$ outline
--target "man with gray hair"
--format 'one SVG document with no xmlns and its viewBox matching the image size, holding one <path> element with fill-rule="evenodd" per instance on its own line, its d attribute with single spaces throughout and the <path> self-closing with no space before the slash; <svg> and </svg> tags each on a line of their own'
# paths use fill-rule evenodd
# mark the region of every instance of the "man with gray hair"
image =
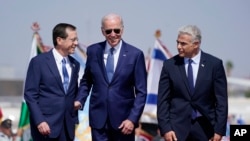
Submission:
<svg viewBox="0 0 250 141">
<path fill-rule="evenodd" d="M 200 48 L 202 38 L 200 29 L 194 25 L 187 25 L 179 29 L 177 40 L 177 49 L 179 54 L 170 59 L 166 60 L 163 65 L 159 82 L 158 94 L 157 117 L 160 131 L 165 140 L 170 141 L 178 140 L 179 141 L 221 141 L 223 134 L 225 136 L 228 110 L 227 82 L 222 60 L 204 52 Z"/>
<path fill-rule="evenodd" d="M 106 40 L 104 41 L 90 45 L 87 49 L 87 58 L 85 71 L 80 83 L 79 91 L 75 105 L 76 108 L 80 108 L 84 105 L 91 89 L 89 115 L 92 137 L 92 141 L 135 141 L 135 128 L 138 127 L 140 118 L 146 101 L 147 89 L 147 78 L 144 54 L 141 50 L 134 46 L 129 44 L 122 39 L 124 29 L 123 20 L 118 14 L 111 13 L 102 17 L 101 31 Z"/>
</svg>

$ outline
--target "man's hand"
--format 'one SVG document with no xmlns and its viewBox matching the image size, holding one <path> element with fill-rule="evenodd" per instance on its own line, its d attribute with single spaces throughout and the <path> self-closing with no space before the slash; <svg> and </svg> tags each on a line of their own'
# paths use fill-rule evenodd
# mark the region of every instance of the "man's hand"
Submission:
<svg viewBox="0 0 250 141">
<path fill-rule="evenodd" d="M 122 129 L 121 132 L 126 135 L 131 134 L 132 133 L 134 129 L 134 125 L 132 121 L 131 123 L 131 121 L 127 119 L 128 120 L 124 120 L 118 128 L 121 129 Z"/>
<path fill-rule="evenodd" d="M 77 110 L 81 109 L 82 107 L 81 103 L 79 101 L 75 101 L 74 104 L 74 109 Z"/>
<path fill-rule="evenodd" d="M 177 141 L 177 138 L 174 131 L 170 131 L 166 133 L 165 132 L 164 137 L 165 141 Z"/>
<path fill-rule="evenodd" d="M 215 133 L 214 136 L 208 141 L 221 141 L 222 137 L 221 135 Z"/>
<path fill-rule="evenodd" d="M 41 122 L 37 127 L 40 133 L 45 136 L 49 135 L 51 133 L 50 128 L 47 122 Z"/>
</svg>

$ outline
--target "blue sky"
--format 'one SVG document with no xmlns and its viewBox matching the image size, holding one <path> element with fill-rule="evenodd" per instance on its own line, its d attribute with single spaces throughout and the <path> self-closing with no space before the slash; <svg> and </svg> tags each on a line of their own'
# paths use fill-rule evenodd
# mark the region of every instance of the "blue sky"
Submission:
<svg viewBox="0 0 250 141">
<path fill-rule="evenodd" d="M 155 1 L 151 0 L 147 1 L 143 0 L 78 0 L 71 1 L 61 0 L 48 0 L 36 1 L 32 0 L 20 1 L 14 1 L 0 0 L 0 26 L 2 27 L 0 37 L 0 45 L 1 49 L 0 56 L 0 78 L 4 79 L 9 77 L 19 79 L 24 79 L 28 62 L 31 46 L 31 40 L 33 32 L 30 28 L 33 22 L 39 22 L 41 29 L 39 32 L 42 38 L 44 44 L 52 46 L 52 29 L 57 23 L 66 22 L 73 24 L 78 28 L 79 41 L 84 44 L 90 44 L 105 40 L 101 33 L 100 26 L 101 18 L 106 14 L 112 12 L 118 13 L 123 17 L 125 26 L 123 39 L 127 42 L 134 45 L 143 50 L 146 55 L 148 49 L 153 47 L 155 39 L 154 34 L 157 29 L 160 29 L 162 33 L 161 40 L 168 48 L 172 54 L 177 54 L 176 44 L 177 30 L 180 26 L 188 24 L 194 24 L 201 28 L 203 37 L 201 49 L 204 51 L 220 58 L 225 62 L 229 60 L 233 62 L 233 67 L 232 75 L 236 77 L 250 77 L 250 66 L 248 62 L 248 58 L 250 50 L 248 41 L 250 41 L 250 13 L 250 1 L 248 0 L 190 0 L 159 0 Z"/>
</svg>

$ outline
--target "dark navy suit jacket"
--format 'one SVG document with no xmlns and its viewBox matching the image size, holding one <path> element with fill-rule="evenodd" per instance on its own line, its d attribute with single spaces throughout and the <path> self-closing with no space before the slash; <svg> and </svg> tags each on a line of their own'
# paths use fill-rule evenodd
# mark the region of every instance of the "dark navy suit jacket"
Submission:
<svg viewBox="0 0 250 141">
<path fill-rule="evenodd" d="M 193 108 L 197 109 L 207 120 L 210 124 L 212 129 L 210 134 L 217 133 L 221 135 L 225 135 L 228 112 L 227 82 L 225 72 L 223 66 L 222 60 L 221 60 L 203 52 L 201 52 L 201 58 L 198 71 L 195 88 L 194 92 L 192 96 L 191 95 L 185 70 L 184 58 L 182 58 L 177 55 L 170 59 L 165 61 L 162 70 L 159 83 L 158 100 L 158 106 L 157 113 L 160 130 L 162 135 L 171 130 L 175 132 L 178 140 L 185 140 L 190 130 L 191 124 L 191 114 Z M 208 129 L 210 127 L 203 127 Z"/>
<path fill-rule="evenodd" d="M 77 99 L 84 105 L 84 104 L 89 93 L 91 91 L 90 103 L 89 108 L 89 114 L 90 126 L 98 129 L 103 128 L 108 117 L 110 121 L 113 128 L 118 130 L 119 125 L 121 124 L 123 120 L 127 119 L 131 120 L 137 127 L 138 122 L 143 110 L 145 103 L 147 91 L 147 77 L 145 64 L 144 55 L 142 51 L 128 44 L 123 41 L 120 52 L 118 61 L 117 66 L 110 84 L 107 76 L 103 57 L 105 48 L 106 42 L 102 42 L 89 46 L 87 50 L 87 60 L 86 65 L 85 72 L 80 83 L 79 92 Z"/>
<path fill-rule="evenodd" d="M 78 88 L 78 80 L 79 64 L 73 57 L 69 56 L 70 64 L 71 62 L 72 70 L 71 77 L 69 87 L 67 93 L 65 93 L 60 75 L 52 51 L 48 51 L 50 52 L 40 54 L 32 59 L 30 62 L 27 73 L 25 84 L 24 97 L 29 109 L 30 113 L 30 118 L 31 132 L 34 139 L 39 133 L 37 129 L 37 125 L 44 121 L 48 123 L 52 133 L 48 136 L 53 138 L 57 137 L 63 128 L 64 120 L 65 118 L 67 130 L 70 136 L 73 140 L 75 131 L 75 125 L 78 121 L 78 117 L 77 112 L 74 108 L 74 101 L 77 94 Z"/>
</svg>

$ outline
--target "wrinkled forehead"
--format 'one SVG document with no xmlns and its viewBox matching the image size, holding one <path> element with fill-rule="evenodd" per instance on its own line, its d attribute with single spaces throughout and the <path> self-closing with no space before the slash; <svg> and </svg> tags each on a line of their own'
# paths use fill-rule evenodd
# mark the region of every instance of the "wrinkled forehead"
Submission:
<svg viewBox="0 0 250 141">
<path fill-rule="evenodd" d="M 122 28 L 123 27 L 119 19 L 112 19 L 104 21 L 103 26 L 103 28 Z"/>
</svg>

